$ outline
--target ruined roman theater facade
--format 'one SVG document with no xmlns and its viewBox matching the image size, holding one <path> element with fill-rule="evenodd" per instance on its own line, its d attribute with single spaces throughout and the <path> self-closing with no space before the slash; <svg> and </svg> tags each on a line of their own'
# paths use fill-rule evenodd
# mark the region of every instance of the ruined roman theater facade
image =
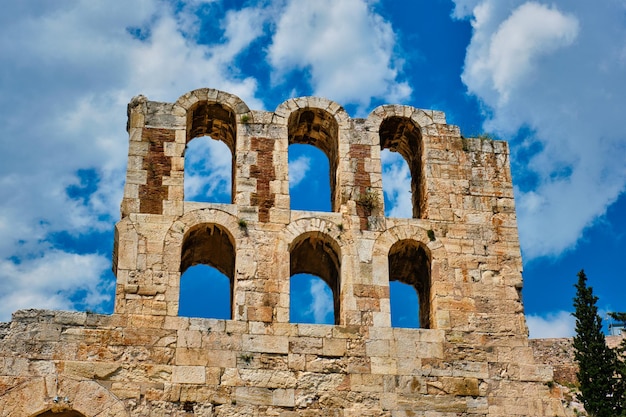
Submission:
<svg viewBox="0 0 626 417">
<path fill-rule="evenodd" d="M 121 218 L 115 229 L 113 267 L 117 280 L 113 315 L 54 311 L 26 310 L 15 312 L 12 322 L 0 326 L 0 416 L 24 417 L 193 416 L 365 417 L 564 416 L 566 411 L 550 393 L 552 368 L 535 362 L 529 343 L 521 298 L 522 268 L 507 144 L 499 141 L 463 138 L 456 126 L 446 124 L 444 113 L 391 104 L 375 108 L 366 119 L 352 119 L 338 103 L 315 97 L 289 99 L 272 111 L 252 111 L 239 97 L 209 88 L 186 93 L 174 103 L 153 102 L 139 95 L 128 106 L 129 155 Z M 232 203 L 224 204 L 184 201 L 184 172 L 187 143 L 202 135 L 224 142 L 232 153 Z M 288 156 L 289 144 L 312 144 L 324 152 L 329 159 L 331 212 L 290 210 Z M 230 278 L 231 317 L 227 320 L 179 316 L 181 274 L 198 263 L 212 266 Z M 290 276 L 301 273 L 317 275 L 329 285 L 334 297 L 334 325 L 290 323 Z M 413 218 L 405 219 L 384 217 L 380 151 L 397 151 L 407 162 L 412 178 Z M 419 299 L 419 329 L 391 327 L 389 282 L 396 280 L 415 286 Z"/>
</svg>

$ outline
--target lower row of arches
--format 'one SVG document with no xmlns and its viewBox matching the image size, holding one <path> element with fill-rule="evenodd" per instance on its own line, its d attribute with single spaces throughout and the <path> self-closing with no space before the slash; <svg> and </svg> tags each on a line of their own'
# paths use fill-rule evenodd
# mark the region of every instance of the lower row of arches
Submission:
<svg viewBox="0 0 626 417">
<path fill-rule="evenodd" d="M 191 228 L 186 234 L 182 246 L 179 309 L 179 316 L 227 319 L 232 319 L 235 267 L 235 250 L 232 238 L 226 230 L 215 224 L 202 224 Z M 289 248 L 290 283 L 289 288 L 290 323 L 339 324 L 341 305 L 341 250 L 333 239 L 321 232 L 307 232 L 294 239 Z M 393 327 L 431 328 L 430 306 L 431 292 L 431 256 L 427 247 L 416 239 L 402 239 L 393 244 L 387 254 L 389 277 L 389 297 L 391 313 L 391 323 Z"/>
</svg>

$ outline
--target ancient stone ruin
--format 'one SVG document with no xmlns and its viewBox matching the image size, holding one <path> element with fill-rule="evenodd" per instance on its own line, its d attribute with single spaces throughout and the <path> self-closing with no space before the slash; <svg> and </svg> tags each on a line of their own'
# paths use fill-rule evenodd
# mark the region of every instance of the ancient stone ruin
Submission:
<svg viewBox="0 0 626 417">
<path fill-rule="evenodd" d="M 366 119 L 351 119 L 339 104 L 319 97 L 289 99 L 272 111 L 252 111 L 236 96 L 208 88 L 186 93 L 174 103 L 153 102 L 139 95 L 128 106 L 129 155 L 121 218 L 115 229 L 113 268 L 117 278 L 114 312 L 111 316 L 80 312 L 28 310 L 15 312 L 12 322 L 0 325 L 0 417 L 218 416 L 339 417 L 566 416 L 561 400 L 551 397 L 552 367 L 536 362 L 529 344 L 521 297 L 522 268 L 507 144 L 499 141 L 463 138 L 457 126 L 447 125 L 444 113 L 391 104 L 375 108 Z M 186 144 L 201 135 L 225 142 L 232 154 L 232 204 L 185 202 L 183 182 Z M 329 159 L 332 212 L 290 211 L 288 148 L 291 143 L 313 144 L 324 152 Z M 179 317 L 180 274 L 197 263 L 213 266 L 230 278 L 231 320 Z M 335 325 L 290 323 L 290 276 L 300 273 L 316 274 L 333 289 Z M 400 153 L 408 163 L 412 178 L 413 219 L 385 218 L 380 159 L 383 148 Z M 389 282 L 396 280 L 415 286 L 419 299 L 419 329 L 391 327 Z"/>
</svg>

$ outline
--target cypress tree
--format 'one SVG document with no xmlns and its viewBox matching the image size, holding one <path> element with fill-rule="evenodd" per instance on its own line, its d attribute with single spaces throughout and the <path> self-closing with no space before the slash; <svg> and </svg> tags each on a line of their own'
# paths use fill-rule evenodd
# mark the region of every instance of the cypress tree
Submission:
<svg viewBox="0 0 626 417">
<path fill-rule="evenodd" d="M 621 416 L 626 417 L 626 338 L 623 338 L 620 344 L 616 349 L 617 360 L 616 371 L 618 378 L 614 396 L 619 399 L 622 412 Z M 626 323 L 626 313 L 622 312 L 613 312 L 608 314 L 614 319 L 622 323 Z"/>
<path fill-rule="evenodd" d="M 592 287 L 587 286 L 587 277 L 582 269 L 578 274 L 578 279 L 574 301 L 575 312 L 573 314 L 576 319 L 576 334 L 573 340 L 575 351 L 575 359 L 579 366 L 577 376 L 580 386 L 580 392 L 579 399 L 583 404 L 587 412 L 594 417 L 613 417 L 621 414 L 621 396 L 616 392 L 619 388 L 618 379 L 616 375 L 618 365 L 615 352 L 607 347 L 604 334 L 602 330 L 602 321 L 597 311 L 596 303 L 598 299 L 593 293 Z"/>
</svg>

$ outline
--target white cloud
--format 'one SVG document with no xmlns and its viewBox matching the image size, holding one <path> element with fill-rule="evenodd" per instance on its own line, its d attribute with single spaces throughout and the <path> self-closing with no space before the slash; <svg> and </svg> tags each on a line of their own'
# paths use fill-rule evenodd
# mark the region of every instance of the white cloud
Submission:
<svg viewBox="0 0 626 417">
<path fill-rule="evenodd" d="M 308 314 L 313 314 L 315 324 L 316 323 L 324 323 L 333 312 L 333 300 L 332 293 L 327 284 L 318 278 L 316 279 L 311 279 L 310 293 L 312 297 L 312 303 L 308 310 Z"/>
<path fill-rule="evenodd" d="M 238 96 L 252 108 L 263 108 L 262 102 L 255 97 L 258 82 L 252 77 L 239 78 L 232 64 L 233 59 L 247 47 L 261 32 L 262 26 L 254 25 L 251 18 L 256 9 L 244 9 L 237 12 L 230 12 L 224 24 L 224 42 L 208 46 L 199 44 L 185 35 L 185 31 L 191 30 L 186 24 L 191 18 L 187 15 L 177 15 L 165 12 L 150 27 L 151 36 L 146 41 L 140 42 L 131 51 L 129 62 L 131 66 L 129 86 L 153 100 L 162 100 L 175 101 L 182 93 L 204 86 L 220 89 Z M 247 26 L 248 32 L 244 30 Z"/>
<path fill-rule="evenodd" d="M 306 156 L 299 156 L 298 158 L 292 161 L 290 160 L 288 165 L 289 175 L 289 185 L 291 189 L 299 185 L 306 176 L 311 167 L 311 159 Z"/>
<path fill-rule="evenodd" d="M 412 213 L 411 174 L 408 165 L 404 159 L 399 153 L 390 151 L 386 149 L 381 152 L 383 190 L 388 201 L 392 203 L 392 207 L 385 207 L 386 215 L 390 217 L 403 218 L 412 218 Z"/>
<path fill-rule="evenodd" d="M 511 91 L 517 87 L 526 78 L 531 75 L 538 59 L 543 55 L 549 54 L 558 49 L 572 44 L 578 33 L 578 22 L 575 17 L 565 15 L 555 9 L 532 2 L 528 2 L 515 9 L 509 17 L 499 25 L 498 29 L 491 36 L 487 46 L 479 50 L 476 59 L 468 58 L 470 65 L 466 66 L 463 78 L 467 85 L 474 85 L 478 83 L 487 88 L 493 87 L 502 101 L 506 102 Z M 475 30 L 481 31 L 481 21 L 485 20 L 488 12 L 485 8 L 477 8 L 478 14 L 473 26 Z"/>
<path fill-rule="evenodd" d="M 110 293 L 111 288 L 103 288 L 107 283 L 99 279 L 110 266 L 110 261 L 105 257 L 94 254 L 83 255 L 71 254 L 62 251 L 50 250 L 45 255 L 16 264 L 9 260 L 0 260 L 0 319 L 4 320 L 8 319 L 13 311 L 22 308 L 70 309 L 74 308 L 74 302 L 70 299 L 78 293 L 84 293 L 77 301 L 86 307 L 96 307 L 110 298 L 106 290 Z"/>
<path fill-rule="evenodd" d="M 526 318 L 529 329 L 529 334 L 530 338 L 560 338 L 573 337 L 575 334 L 575 319 L 570 312 L 564 311 L 560 311 L 555 313 L 550 313 L 544 316 L 538 315 L 527 315 Z"/>
<path fill-rule="evenodd" d="M 320 0 L 316 1 L 300 0 L 289 0 L 277 20 L 276 29 L 269 50 L 269 61 L 275 71 L 273 78 L 274 82 L 279 82 L 284 75 L 294 70 L 309 70 L 314 94 L 344 103 L 350 102 L 359 104 L 363 108 L 368 106 L 372 97 L 380 97 L 392 101 L 405 100 L 412 92 L 407 83 L 398 81 L 401 62 L 394 54 L 395 35 L 390 24 L 379 15 L 372 12 L 367 1 L 361 0 Z"/>
<path fill-rule="evenodd" d="M 185 176 L 184 180 L 185 196 L 185 200 L 212 201 L 212 196 L 219 195 L 231 195 L 232 171 L 232 155 L 230 150 L 227 145 L 223 142 L 215 140 L 209 137 L 203 137 L 194 139 L 188 143 L 185 153 Z"/>
<path fill-rule="evenodd" d="M 456 0 L 455 16 L 473 19 L 473 36 L 467 51 L 463 80 L 471 93 L 480 98 L 485 105 L 489 115 L 484 128 L 506 138 L 514 138 L 522 127 L 531 133 L 525 138 L 511 142 L 521 244 L 526 259 L 544 256 L 555 256 L 574 246 L 586 228 L 606 212 L 607 207 L 624 191 L 626 184 L 626 126 L 620 123 L 626 103 L 626 65 L 623 46 L 626 42 L 626 29 L 621 18 L 626 10 L 626 4 L 618 1 L 605 2 L 601 8 L 584 0 L 552 2 L 550 7 L 538 3 L 519 0 Z"/>
</svg>

